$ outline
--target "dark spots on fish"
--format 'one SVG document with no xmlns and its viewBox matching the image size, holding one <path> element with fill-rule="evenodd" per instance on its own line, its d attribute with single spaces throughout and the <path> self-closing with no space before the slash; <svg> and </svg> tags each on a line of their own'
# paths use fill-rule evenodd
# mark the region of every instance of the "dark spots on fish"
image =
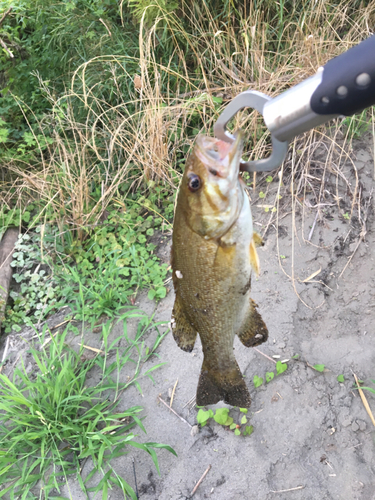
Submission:
<svg viewBox="0 0 375 500">
<path fill-rule="evenodd" d="M 216 176 L 218 175 L 218 171 L 212 168 L 210 168 L 209 171 L 212 175 Z"/>
<path fill-rule="evenodd" d="M 250 274 L 248 282 L 246 284 L 240 291 L 241 294 L 244 295 L 250 290 L 251 286 L 251 274 Z"/>
<path fill-rule="evenodd" d="M 195 293 L 197 294 L 194 294 L 197 299 L 199 300 L 199 293 Z"/>
</svg>

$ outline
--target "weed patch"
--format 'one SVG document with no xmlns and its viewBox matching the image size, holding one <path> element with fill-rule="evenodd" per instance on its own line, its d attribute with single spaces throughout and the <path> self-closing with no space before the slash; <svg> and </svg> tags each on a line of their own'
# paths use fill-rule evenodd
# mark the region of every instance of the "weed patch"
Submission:
<svg viewBox="0 0 375 500">
<path fill-rule="evenodd" d="M 239 414 L 234 413 L 236 409 L 230 410 L 227 408 L 218 408 L 215 412 L 211 409 L 206 411 L 200 408 L 197 415 L 197 422 L 202 428 L 212 419 L 220 425 L 221 425 L 228 430 L 233 431 L 236 436 L 242 435 L 244 436 L 251 435 L 253 431 L 253 425 L 245 425 L 248 423 L 248 419 L 246 415 L 249 411 L 245 408 L 239 408 Z M 235 423 L 235 418 L 239 423 Z M 228 415 L 231 412 L 233 416 Z"/>
<path fill-rule="evenodd" d="M 38 498 L 32 494 L 34 487 L 42 487 L 46 499 L 53 488 L 61 492 L 61 486 L 67 483 L 69 477 L 77 478 L 83 493 L 103 491 L 103 498 L 107 498 L 108 489 L 115 485 L 121 489 L 125 498 L 136 499 L 135 493 L 124 477 L 117 473 L 111 464 L 111 460 L 128 452 L 132 446 L 149 453 L 159 473 L 156 449 L 165 449 L 175 454 L 174 450 L 167 445 L 152 442 L 142 443 L 136 439 L 135 428 L 146 432 L 140 415 L 142 407 L 134 406 L 123 411 L 116 411 L 121 395 L 133 383 L 140 389 L 139 378 L 146 376 L 152 378 L 151 372 L 160 367 L 160 363 L 145 370 L 144 364 L 154 354 L 164 335 L 159 333 L 152 348 L 145 348 L 144 335 L 152 328 L 158 328 L 159 324 L 133 308 L 123 315 L 126 346 L 121 348 L 119 342 L 123 336 L 110 341 L 111 323 L 103 324 L 103 345 L 93 358 L 87 357 L 82 347 L 77 353 L 67 344 L 67 330 L 57 337 L 50 336 L 50 332 L 45 328 L 39 338 L 41 349 L 31 347 L 30 351 L 36 369 L 30 372 L 21 359 L 21 366 L 15 369 L 12 380 L 0 373 L 0 478 L 2 486 L 2 497 L 6 492 L 13 498 L 19 495 L 23 498 Z M 140 319 L 135 337 L 132 341 L 127 334 L 126 320 L 131 317 Z M 134 367 L 133 374 L 126 383 L 120 384 L 118 376 L 126 364 Z M 90 375 L 93 370 L 100 371 L 100 382 L 90 387 Z M 88 459 L 91 469 L 84 479 L 81 475 L 82 466 Z M 98 485 L 89 487 L 94 480 Z"/>
</svg>

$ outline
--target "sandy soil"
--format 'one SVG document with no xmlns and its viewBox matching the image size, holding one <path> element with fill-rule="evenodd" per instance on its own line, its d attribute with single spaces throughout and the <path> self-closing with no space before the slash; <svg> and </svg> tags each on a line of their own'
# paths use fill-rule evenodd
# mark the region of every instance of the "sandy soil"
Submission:
<svg viewBox="0 0 375 500">
<path fill-rule="evenodd" d="M 341 181 L 341 210 L 335 205 L 320 206 L 320 216 L 316 219 L 317 209 L 297 204 L 295 216 L 285 207 L 278 227 L 273 223 L 269 225 L 264 247 L 259 250 L 262 271 L 260 277 L 252 282 L 252 294 L 269 329 L 269 341 L 258 348 L 267 358 L 254 349 L 246 349 L 236 338 L 235 353 L 252 397 L 248 418 L 255 431 L 250 437 L 237 436 L 213 421 L 196 435 L 191 435 L 191 428 L 196 422 L 197 408 L 186 404 L 194 397 L 202 361 L 202 349 L 198 341 L 191 355 L 181 351 L 169 333 L 159 348 L 160 361 L 168 363 L 154 373 L 155 385 L 147 379 L 142 381 L 143 396 L 134 388 L 128 389 L 119 409 L 139 404 L 145 408 L 144 424 L 148 434 L 139 439 L 170 444 L 176 451 L 178 459 L 163 449 L 158 453 L 161 476 L 157 474 L 150 457 L 139 450 L 130 450 L 129 454 L 117 460 L 116 468 L 134 488 L 131 459 L 135 460 L 140 497 L 144 500 L 186 500 L 209 464 L 211 468 L 194 495 L 194 499 L 327 500 L 375 500 L 375 429 L 353 384 L 353 372 L 369 386 L 375 377 L 375 341 L 374 322 L 375 300 L 375 224 L 372 193 L 373 182 L 372 138 L 357 143 L 353 156 L 360 182 L 362 210 L 348 221 L 343 215 L 350 211 L 351 199 L 345 193 L 345 182 Z M 289 359 L 287 371 L 256 390 L 253 384 L 254 374 L 265 378 L 265 373 L 276 369 L 273 359 Z M 253 217 L 260 230 L 268 225 L 270 214 L 257 205 L 268 202 L 264 200 L 253 200 Z M 157 318 L 169 321 L 174 298 L 172 290 L 157 308 Z M 190 425 L 183 422 L 158 401 L 159 394 L 166 402 L 177 379 L 173 407 Z M 99 335 L 88 331 L 84 341 L 89 345 L 100 347 Z M 150 314 L 155 306 L 141 295 L 137 304 Z M 73 500 L 85 498 L 72 480 L 70 488 Z M 355 176 L 353 167 L 348 165 L 344 175 L 354 187 Z M 334 176 L 325 180 L 327 192 L 335 193 Z M 13 339 L 9 370 L 20 345 Z M 375 414 L 375 396 L 366 391 L 369 403 Z M 161 256 L 168 259 L 170 242 L 161 249 Z M 123 498 L 120 492 L 113 490 L 108 495 L 113 500 Z M 322 374 L 310 366 L 323 363 L 326 368 Z M 113 335 L 118 336 L 123 326 L 116 325 Z M 230 415 L 239 420 L 239 410 L 232 410 Z M 344 384 L 336 381 L 339 374 L 344 374 Z M 327 203 L 334 203 L 333 196 L 326 195 Z M 306 282 L 302 282 L 319 270 L 319 274 Z M 310 242 L 306 242 L 315 222 Z M 290 359 L 298 353 L 298 359 Z"/>
</svg>

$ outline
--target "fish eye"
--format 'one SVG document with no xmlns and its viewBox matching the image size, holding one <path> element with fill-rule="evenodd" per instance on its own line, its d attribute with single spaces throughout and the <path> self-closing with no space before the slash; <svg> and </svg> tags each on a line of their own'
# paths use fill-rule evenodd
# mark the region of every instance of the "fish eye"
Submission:
<svg viewBox="0 0 375 500">
<path fill-rule="evenodd" d="M 199 176 L 195 174 L 191 174 L 190 176 L 189 174 L 188 186 L 189 190 L 193 192 L 198 191 L 201 186 L 201 180 Z"/>
</svg>

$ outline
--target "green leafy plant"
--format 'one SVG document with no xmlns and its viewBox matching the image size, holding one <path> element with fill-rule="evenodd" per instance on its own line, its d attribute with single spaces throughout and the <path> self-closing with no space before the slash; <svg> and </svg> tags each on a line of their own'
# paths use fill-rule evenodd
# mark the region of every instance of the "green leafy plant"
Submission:
<svg viewBox="0 0 375 500">
<path fill-rule="evenodd" d="M 371 387 L 368 387 L 360 386 L 361 389 L 370 391 L 371 393 L 375 394 L 375 389 Z M 371 382 L 375 384 L 375 380 L 371 379 Z M 359 380 L 358 381 L 359 383 L 363 383 L 363 381 Z M 358 388 L 357 386 L 356 388 Z"/>
<path fill-rule="evenodd" d="M 246 415 L 249 411 L 245 408 L 239 408 L 240 414 L 243 416 L 239 418 L 239 422 L 237 425 L 234 421 L 234 417 L 229 415 L 230 410 L 224 407 L 216 409 L 215 414 L 212 409 L 206 410 L 200 408 L 197 415 L 197 423 L 202 427 L 206 426 L 208 422 L 212 417 L 214 421 L 226 428 L 234 432 L 234 434 L 238 436 L 242 434 L 244 436 L 250 435 L 253 431 L 253 426 L 246 425 L 248 421 Z"/>
<path fill-rule="evenodd" d="M 69 348 L 66 342 L 67 330 L 56 338 L 45 328 L 39 338 L 41 349 L 31 347 L 30 351 L 36 368 L 31 374 L 22 362 L 21 367 L 15 369 L 12 380 L 0 373 L 0 478 L 2 486 L 2 497 L 6 492 L 12 497 L 31 498 L 31 490 L 37 483 L 43 490 L 43 494 L 47 499 L 51 490 L 55 488 L 60 492 L 60 486 L 71 476 L 77 477 L 81 488 L 85 495 L 92 491 L 96 494 L 101 491 L 103 498 L 107 498 L 108 488 L 116 484 L 121 490 L 125 498 L 137 499 L 135 493 L 125 478 L 111 466 L 111 460 L 125 453 L 132 446 L 149 453 L 159 473 L 158 461 L 155 450 L 164 449 L 176 454 L 170 446 L 153 442 L 140 443 L 131 429 L 136 427 L 146 432 L 139 414 L 143 408 L 134 406 L 117 413 L 116 407 L 124 390 L 143 376 L 150 376 L 150 372 L 162 365 L 156 365 L 144 371 L 142 367 L 154 352 L 155 347 L 145 352 L 142 339 L 144 330 L 142 326 L 133 341 L 126 336 L 127 347 L 120 347 L 121 336 L 110 342 L 109 337 L 111 327 L 109 322 L 103 328 L 103 348 L 93 357 L 87 357 L 82 346 L 78 353 Z M 118 383 L 118 374 L 127 363 L 133 363 L 136 368 L 132 377 L 124 384 Z M 81 476 L 81 461 L 90 459 L 91 470 L 85 480 Z M 123 317 L 126 334 L 126 320 L 131 317 L 139 317 L 145 323 L 145 315 L 134 309 Z M 89 380 L 90 373 L 94 370 L 101 372 L 100 382 L 91 387 Z M 88 488 L 87 483 L 102 476 L 96 486 Z"/>
<path fill-rule="evenodd" d="M 47 313 L 54 309 L 58 300 L 61 296 L 61 292 L 56 279 L 52 272 L 49 253 L 53 248 L 52 243 L 45 243 L 44 248 L 41 245 L 41 227 L 39 226 L 32 235 L 28 234 L 21 234 L 16 244 L 11 265 L 16 271 L 13 275 L 14 280 L 18 284 L 18 288 L 10 290 L 10 297 L 13 303 L 7 306 L 3 326 L 6 334 L 12 331 L 20 331 L 22 326 L 25 324 L 29 326 L 43 319 Z M 25 212 L 22 216 L 24 220 L 28 221 L 30 216 L 30 212 Z M 20 212 L 16 217 L 21 216 Z"/>
<path fill-rule="evenodd" d="M 341 383 L 344 383 L 345 379 L 344 380 L 344 376 L 343 374 L 339 374 L 337 377 L 337 381 Z"/>
<path fill-rule="evenodd" d="M 349 139 L 358 139 L 362 137 L 369 129 L 370 123 L 368 116 L 368 110 L 364 110 L 362 113 L 355 115 L 351 117 L 347 117 L 343 119 L 342 123 L 345 127 Z"/>
<path fill-rule="evenodd" d="M 286 371 L 287 369 L 287 364 L 277 360 L 276 365 L 276 376 L 280 375 Z M 264 381 L 262 377 L 255 375 L 253 379 L 254 387 L 257 388 L 261 386 L 262 386 Z M 266 382 L 269 383 L 273 380 L 275 376 L 275 372 L 266 372 L 265 379 L 266 377 Z"/>
</svg>

